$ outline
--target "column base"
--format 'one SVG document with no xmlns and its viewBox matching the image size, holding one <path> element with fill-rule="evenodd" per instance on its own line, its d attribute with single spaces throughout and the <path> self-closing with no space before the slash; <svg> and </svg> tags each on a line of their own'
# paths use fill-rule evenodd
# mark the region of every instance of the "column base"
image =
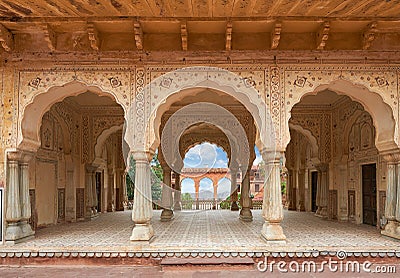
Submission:
<svg viewBox="0 0 400 278">
<path fill-rule="evenodd" d="M 163 209 L 162 213 L 161 214 L 160 219 L 163 223 L 164 222 L 172 220 L 174 215 L 173 216 L 173 211 L 169 209 Z"/>
<path fill-rule="evenodd" d="M 396 221 L 390 220 L 389 221 L 385 226 L 384 230 L 381 231 L 381 234 L 386 236 L 398 239 L 400 239 L 400 223 Z"/>
<path fill-rule="evenodd" d="M 130 238 L 131 241 L 149 241 L 154 235 L 154 231 L 151 224 L 149 223 L 145 223 L 147 224 L 135 224 L 134 228 L 133 228 L 131 237 Z"/>
<path fill-rule="evenodd" d="M 231 204 L 230 210 L 233 211 L 239 211 L 239 207 L 236 201 L 233 201 Z"/>
<path fill-rule="evenodd" d="M 322 207 L 318 209 L 315 215 L 322 218 L 327 218 L 328 216 L 327 209 L 326 207 Z"/>
<path fill-rule="evenodd" d="M 305 207 L 303 202 L 300 202 L 297 208 L 297 211 L 301 211 L 299 212 L 304 211 L 305 211 Z"/>
<path fill-rule="evenodd" d="M 181 203 L 179 202 L 180 203 L 175 203 L 174 206 L 174 210 L 178 211 L 182 210 Z"/>
<path fill-rule="evenodd" d="M 5 240 L 7 245 L 13 245 L 30 239 L 34 237 L 35 232 L 32 230 L 30 225 L 25 221 L 24 222 L 10 223 L 8 225 L 5 231 Z"/>
<path fill-rule="evenodd" d="M 266 239 L 267 241 L 271 243 L 282 244 L 286 244 L 286 237 L 283 232 L 283 230 L 279 223 L 274 223 L 266 221 L 263 225 L 261 232 L 262 237 Z"/>
<path fill-rule="evenodd" d="M 250 209 L 251 208 L 247 208 L 246 207 L 242 208 L 240 212 L 240 216 L 239 216 L 242 221 L 251 222 L 253 219 L 252 213 Z"/>
</svg>

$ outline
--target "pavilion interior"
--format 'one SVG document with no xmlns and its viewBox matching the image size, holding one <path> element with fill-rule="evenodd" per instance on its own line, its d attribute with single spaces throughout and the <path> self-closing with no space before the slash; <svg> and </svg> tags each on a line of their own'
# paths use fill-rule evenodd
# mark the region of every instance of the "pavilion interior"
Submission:
<svg viewBox="0 0 400 278">
<path fill-rule="evenodd" d="M 391 248 L 399 243 L 380 234 L 400 239 L 400 160 L 398 128 L 399 124 L 400 40 L 399 1 L 338 1 L 185 0 L 175 1 L 143 0 L 84 1 L 80 0 L 13 0 L 0 3 L 1 112 L 0 185 L 6 189 L 5 239 L 11 242 L 28 239 L 36 231 L 37 237 L 20 244 L 21 248 L 56 245 L 61 246 L 71 227 L 74 232 L 68 243 L 74 249 L 87 242 L 89 246 L 97 246 L 87 238 L 95 233 L 101 247 L 111 247 L 113 240 L 118 248 L 135 244 L 128 239 L 134 224 L 146 226 L 148 234 L 130 240 L 146 241 L 150 248 L 182 247 L 211 248 L 221 242 L 221 251 L 231 243 L 234 248 L 263 248 L 270 243 L 260 238 L 260 226 L 273 223 L 279 231 L 281 219 L 284 233 L 271 241 L 281 241 L 286 234 L 288 246 L 310 249 L 317 240 L 321 248 L 353 245 L 341 236 L 337 246 L 314 231 L 334 237 L 341 233 L 349 238 L 360 236 L 353 247 L 368 246 L 368 237 L 373 238 L 373 248 Z M 231 210 L 209 210 L 191 215 L 182 210 L 180 176 L 183 165 L 181 161 L 188 149 L 206 141 L 221 147 L 227 153 L 230 175 L 241 178 L 241 200 L 238 199 L 236 179 L 231 178 Z M 282 221 L 278 177 L 275 170 L 273 186 L 263 191 L 275 196 L 263 199 L 264 214 L 251 209 L 252 201 L 249 194 L 251 166 L 255 158 L 254 145 L 261 146 L 259 123 L 269 125 L 259 112 L 264 110 L 273 113 L 278 150 L 280 157 L 267 157 L 286 179 L 285 216 Z M 134 144 L 143 148 L 135 151 L 143 161 L 157 150 L 163 174 L 161 209 L 152 211 L 145 201 L 135 220 L 127 205 L 126 162 Z M 200 87 L 209 79 L 190 82 L 169 78 L 178 70 L 198 67 L 238 78 L 214 87 Z M 225 126 L 235 127 L 220 113 L 206 114 L 201 107 L 189 108 L 203 102 L 220 106 L 233 115 L 244 131 L 245 141 Z M 185 107 L 189 109 L 180 113 L 173 121 L 174 126 L 186 125 L 176 143 L 162 149 L 162 134 L 168 121 Z M 166 75 L 168 84 L 156 84 L 159 93 L 150 94 L 143 88 Z M 132 123 L 128 132 L 142 132 L 128 148 L 124 126 Z M 147 211 L 154 214 L 151 222 L 157 232 L 154 238 L 147 217 Z M 156 128 L 149 131 L 137 130 L 140 122 Z M 218 124 L 194 119 L 208 116 L 217 120 Z M 145 100 L 129 111 L 138 96 Z M 180 241 L 168 241 L 181 232 Z M 40 116 L 40 129 L 36 119 Z"/>
<path fill-rule="evenodd" d="M 372 119 L 360 103 L 353 101 L 348 97 L 331 91 L 324 91 L 314 95 L 307 95 L 293 108 L 289 122 L 291 141 L 287 147 L 285 164 L 287 173 L 286 204 L 288 210 L 298 211 L 300 217 L 305 217 L 310 225 L 321 225 L 319 218 L 342 222 L 346 230 L 351 232 L 351 223 L 371 225 L 361 228 L 378 235 L 382 217 L 383 195 L 385 185 L 385 163 L 380 158 L 374 143 L 375 131 Z M 56 231 L 58 226 L 63 227 L 71 222 L 112 220 L 112 213 L 106 217 L 99 214 L 123 210 L 126 199 L 125 168 L 122 150 L 122 127 L 124 119 L 124 111 L 113 99 L 88 92 L 76 96 L 69 97 L 53 105 L 43 116 L 41 128 L 41 145 L 30 165 L 30 189 L 32 216 L 30 223 L 40 237 L 31 241 L 33 246 Z M 179 109 L 193 103 L 212 100 L 237 115 L 251 117 L 250 113 L 236 100 L 218 91 L 203 89 L 184 93 L 164 110 L 160 133 L 167 120 Z M 180 155 L 184 155 L 189 148 L 206 141 L 218 144 L 227 150 L 228 159 L 232 156 L 227 136 L 218 128 L 206 122 L 187 127 L 179 142 Z M 158 229 L 183 226 L 188 216 L 180 205 L 179 175 L 168 168 L 161 151 L 159 156 L 164 172 L 174 184 L 172 212 L 155 211 L 152 221 Z M 224 216 L 232 218 L 229 222 L 245 223 L 252 220 L 251 228 L 262 219 L 258 211 L 250 211 L 251 203 L 240 200 L 241 212 L 235 212 L 236 208 Z M 208 219 L 221 217 L 222 212 L 206 211 Z M 296 216 L 292 212 L 284 226 L 288 227 Z M 93 122 L 93 129 L 85 130 L 87 120 Z M 251 123 L 253 134 L 247 138 L 254 140 L 256 127 Z M 85 143 L 86 137 L 93 138 L 92 144 Z M 83 188 L 91 193 L 84 196 L 81 192 Z M 130 212 L 124 214 L 130 223 Z M 182 120 L 187 114 L 183 113 L 177 120 Z M 354 234 L 359 232 L 358 226 L 354 226 Z M 247 182 L 245 173 L 243 173 L 243 183 Z M 249 213 L 243 211 L 247 203 Z M 232 184 L 232 189 L 236 187 L 236 180 Z M 300 212 L 312 212 L 306 216 Z M 116 215 L 117 219 L 121 219 L 121 214 Z M 246 197 L 241 186 L 242 196 Z M 74 132 L 68 130 L 72 125 Z M 165 183 L 172 182 L 164 178 Z M 254 154 L 249 158 L 254 161 Z"/>
</svg>

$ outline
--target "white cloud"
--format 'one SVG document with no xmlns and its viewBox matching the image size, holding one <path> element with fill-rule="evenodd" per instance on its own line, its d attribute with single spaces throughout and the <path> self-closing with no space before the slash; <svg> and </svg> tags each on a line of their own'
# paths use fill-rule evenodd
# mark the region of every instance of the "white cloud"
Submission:
<svg viewBox="0 0 400 278">
<path fill-rule="evenodd" d="M 203 168 L 214 167 L 215 164 L 217 160 L 217 148 L 215 145 L 205 142 L 190 149 L 186 154 L 184 160 L 184 167 L 197 168 Z"/>
<path fill-rule="evenodd" d="M 195 193 L 194 181 L 192 179 L 186 178 L 182 180 L 181 185 L 181 192 L 184 193 Z"/>
</svg>

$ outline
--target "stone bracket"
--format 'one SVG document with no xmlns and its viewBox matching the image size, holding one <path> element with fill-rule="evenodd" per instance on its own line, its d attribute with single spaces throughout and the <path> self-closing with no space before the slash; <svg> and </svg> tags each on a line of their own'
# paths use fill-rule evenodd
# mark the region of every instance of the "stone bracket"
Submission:
<svg viewBox="0 0 400 278">
<path fill-rule="evenodd" d="M 0 25 L 0 42 L 3 48 L 8 52 L 12 50 L 13 49 L 14 41 L 12 33 L 5 27 L 1 24 Z"/>
</svg>

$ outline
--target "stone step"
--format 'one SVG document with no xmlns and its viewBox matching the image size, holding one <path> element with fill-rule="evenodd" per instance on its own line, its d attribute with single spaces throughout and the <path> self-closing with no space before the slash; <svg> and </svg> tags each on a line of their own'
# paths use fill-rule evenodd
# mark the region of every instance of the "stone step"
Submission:
<svg viewBox="0 0 400 278">
<path fill-rule="evenodd" d="M 220 258 L 213 257 L 211 258 L 207 257 L 201 258 L 203 257 L 197 257 L 193 258 L 191 257 L 187 258 L 167 257 L 162 259 L 160 265 L 163 267 L 168 267 L 191 266 L 230 266 L 228 267 L 236 266 L 254 268 L 254 260 L 249 257 L 218 257 Z"/>
</svg>

